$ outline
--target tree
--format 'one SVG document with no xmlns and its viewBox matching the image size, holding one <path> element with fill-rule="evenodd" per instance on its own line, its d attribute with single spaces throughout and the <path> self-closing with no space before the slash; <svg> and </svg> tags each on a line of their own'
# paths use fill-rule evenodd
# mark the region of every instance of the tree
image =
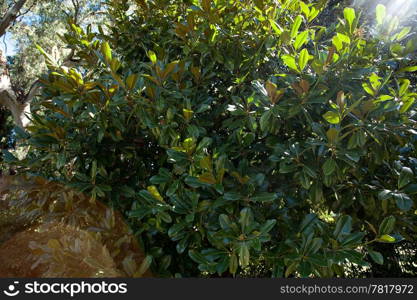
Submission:
<svg viewBox="0 0 417 300">
<path fill-rule="evenodd" d="M 0 104 L 4 105 L 11 111 L 14 118 L 19 126 L 23 126 L 21 118 L 24 108 L 19 105 L 16 101 L 16 97 L 13 91 L 7 67 L 7 62 L 5 58 L 1 52 L 0 54 L 0 66 L 1 70 L 0 85 Z M 0 37 L 4 35 L 6 31 L 16 20 L 19 16 L 19 14 L 24 5 L 26 4 L 27 0 L 20 0 L 15 3 L 12 3 L 10 9 L 6 10 L 0 22 Z M 3 6 L 7 3 L 3 3 L 2 6 Z"/>
<path fill-rule="evenodd" d="M 33 102 L 33 125 L 17 133 L 30 152 L 22 161 L 5 151 L 7 162 L 22 172 L 34 173 L 63 183 L 88 194 L 92 201 L 106 201 L 121 211 L 135 230 L 148 254 L 153 256 L 153 270 L 162 276 L 234 276 L 260 263 L 268 276 L 328 277 L 345 275 L 351 263 L 364 267 L 371 262 L 382 264 L 385 257 L 377 250 L 380 243 L 393 243 L 416 238 L 416 183 L 415 93 L 408 77 L 417 70 L 410 58 L 417 49 L 417 42 L 412 28 L 400 27 L 381 5 L 376 10 L 376 24 L 365 24 L 357 10 L 346 6 L 333 26 L 322 26 L 317 18 L 326 7 L 326 1 L 228 1 L 224 0 L 180 1 L 108 1 L 108 12 L 112 22 L 107 33 L 73 25 L 64 39 L 79 59 L 72 68 L 62 67 L 44 52 L 49 71 L 40 81 L 43 87 L 42 96 Z"/>
<path fill-rule="evenodd" d="M 8 28 L 17 42 L 19 49 L 18 54 L 12 58 L 12 63 L 8 63 L 6 58 L 1 54 L 2 74 L 0 86 L 0 104 L 5 105 L 11 112 L 17 126 L 24 127 L 29 123 L 26 115 L 30 114 L 30 102 L 39 90 L 36 79 L 45 69 L 42 57 L 36 47 L 36 43 L 44 48 L 53 50 L 53 54 L 56 60 L 62 59 L 61 64 L 70 64 L 73 58 L 72 52 L 65 48 L 63 44 L 58 41 L 59 35 L 64 33 L 65 27 L 68 22 L 83 26 L 87 23 L 92 25 L 104 21 L 99 13 L 100 7 L 99 1 L 76 0 L 67 1 L 59 0 L 54 1 L 20 0 L 15 2 L 4 1 L 3 7 L 9 5 L 10 9 L 5 11 L 0 22 L 0 37 L 2 37 Z"/>
<path fill-rule="evenodd" d="M 20 0 L 13 4 L 12 5 L 12 6 L 3 16 L 0 22 L 0 37 L 4 35 L 6 31 L 19 16 L 19 14 L 21 10 L 28 0 Z M 5 4 L 4 2 L 2 6 Z"/>
</svg>

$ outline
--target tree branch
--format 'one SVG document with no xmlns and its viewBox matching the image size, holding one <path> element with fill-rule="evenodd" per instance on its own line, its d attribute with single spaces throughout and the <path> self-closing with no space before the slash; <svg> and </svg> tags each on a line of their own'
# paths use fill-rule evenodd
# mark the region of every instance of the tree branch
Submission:
<svg viewBox="0 0 417 300">
<path fill-rule="evenodd" d="M 19 12 L 24 5 L 28 0 L 19 0 L 4 16 L 1 20 L 0 23 L 0 37 L 4 35 L 6 31 L 9 27 L 16 19 L 19 15 Z"/>
</svg>

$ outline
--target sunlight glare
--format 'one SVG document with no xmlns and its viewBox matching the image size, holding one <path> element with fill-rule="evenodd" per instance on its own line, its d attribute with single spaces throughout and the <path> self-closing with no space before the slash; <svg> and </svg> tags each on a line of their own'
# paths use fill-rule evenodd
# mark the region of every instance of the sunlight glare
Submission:
<svg viewBox="0 0 417 300">
<path fill-rule="evenodd" d="M 417 11 L 417 0 L 390 0 L 392 1 L 388 1 L 388 3 L 386 7 L 387 9 L 387 14 L 393 16 L 397 17 L 402 21 L 407 18 L 416 13 Z"/>
</svg>

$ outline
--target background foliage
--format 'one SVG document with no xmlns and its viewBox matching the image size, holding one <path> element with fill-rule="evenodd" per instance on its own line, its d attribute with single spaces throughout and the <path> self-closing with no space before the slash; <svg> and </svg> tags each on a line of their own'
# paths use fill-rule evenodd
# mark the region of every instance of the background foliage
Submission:
<svg viewBox="0 0 417 300">
<path fill-rule="evenodd" d="M 201 1 L 138 1 L 108 1 L 109 26 L 95 30 L 72 23 L 64 38 L 69 48 L 75 50 L 77 61 L 75 67 L 63 67 L 40 47 L 50 72 L 42 78 L 43 94 L 33 104 L 33 123 L 25 131 L 17 129 L 17 134 L 29 149 L 26 158 L 20 160 L 5 151 L 6 162 L 25 172 L 61 182 L 115 207 L 128 219 L 145 251 L 153 257 L 152 271 L 163 276 L 273 276 L 324 277 L 347 276 L 359 267 L 358 277 L 368 268 L 374 271 L 380 265 L 399 267 L 392 245 L 404 240 L 415 241 L 417 182 L 415 88 L 410 79 L 417 68 L 414 62 L 417 44 L 414 28 L 401 26 L 381 5 L 377 6 L 373 23 L 352 8 L 340 7 L 338 19 L 321 22 L 320 14 L 329 8 L 326 1 L 248 1 L 205 0 Z"/>
</svg>

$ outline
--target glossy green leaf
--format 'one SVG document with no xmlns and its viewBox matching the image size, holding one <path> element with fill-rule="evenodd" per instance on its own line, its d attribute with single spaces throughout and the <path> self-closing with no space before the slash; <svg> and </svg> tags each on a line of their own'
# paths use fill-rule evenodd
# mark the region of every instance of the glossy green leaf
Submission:
<svg viewBox="0 0 417 300">
<path fill-rule="evenodd" d="M 350 27 L 351 29 L 353 24 L 353 23 L 356 17 L 355 12 L 356 11 L 352 8 L 345 8 L 344 11 L 344 17 L 345 19 L 348 23 Z"/>
<path fill-rule="evenodd" d="M 390 235 L 383 235 L 377 239 L 379 240 L 377 241 L 388 243 L 392 243 L 396 241 L 396 239 Z"/>
<path fill-rule="evenodd" d="M 250 254 L 249 249 L 247 243 L 243 242 L 245 243 L 241 243 L 239 249 L 239 264 L 241 267 L 245 267 L 249 265 L 250 259 Z"/>
<path fill-rule="evenodd" d="M 254 221 L 254 218 L 252 210 L 249 208 L 245 208 L 240 211 L 239 225 L 240 223 L 243 232 L 245 232 L 247 228 L 251 226 Z"/>
<path fill-rule="evenodd" d="M 300 15 L 298 15 L 295 19 L 293 23 L 291 28 L 291 32 L 290 34 L 291 38 L 295 38 L 297 36 L 298 32 L 299 29 L 302 23 L 303 19 L 304 18 Z"/>
<path fill-rule="evenodd" d="M 382 235 L 390 234 L 393 230 L 395 225 L 395 221 L 396 221 L 394 216 L 390 216 L 385 218 L 384 218 L 379 227 L 379 234 Z"/>
<path fill-rule="evenodd" d="M 404 211 L 408 211 L 412 208 L 413 204 L 413 200 L 407 195 L 403 193 L 394 193 L 392 194 L 396 202 L 397 207 L 401 210 Z"/>
<path fill-rule="evenodd" d="M 281 58 L 286 66 L 293 70 L 297 71 L 298 72 L 299 70 L 296 61 L 294 57 L 290 55 L 283 55 Z"/>
<path fill-rule="evenodd" d="M 299 61 L 299 67 L 301 71 L 305 68 L 308 62 L 309 58 L 309 54 L 307 49 L 305 48 L 300 52 Z"/>
<path fill-rule="evenodd" d="M 154 52 L 151 50 L 148 51 L 148 56 L 152 63 L 152 64 L 156 64 L 157 60 L 157 56 L 156 56 L 155 52 Z"/>
<path fill-rule="evenodd" d="M 307 30 L 298 34 L 294 42 L 294 46 L 295 50 L 297 50 L 303 46 L 307 41 L 309 33 L 309 31 Z"/>
<path fill-rule="evenodd" d="M 331 111 L 327 111 L 323 116 L 324 119 L 331 124 L 339 124 L 341 120 L 340 121 L 340 117 L 338 113 Z"/>
<path fill-rule="evenodd" d="M 108 42 L 104 42 L 101 47 L 101 51 L 103 55 L 107 62 L 110 62 L 112 59 L 112 51 Z"/>
<path fill-rule="evenodd" d="M 264 192 L 262 193 L 256 194 L 250 197 L 250 200 L 254 202 L 270 202 L 276 200 L 278 197 L 276 193 L 270 193 Z"/>
<path fill-rule="evenodd" d="M 398 188 L 401 189 L 411 182 L 415 177 L 413 172 L 410 168 L 406 167 L 403 167 L 401 170 L 400 175 L 398 181 Z"/>
<path fill-rule="evenodd" d="M 326 160 L 322 167 L 324 175 L 329 176 L 335 172 L 337 167 L 337 165 L 334 159 L 329 158 L 329 159 Z"/>
<path fill-rule="evenodd" d="M 234 253 L 233 253 L 230 258 L 229 263 L 229 271 L 231 274 L 235 274 L 237 272 L 238 266 L 238 259 L 236 254 Z"/>
</svg>

